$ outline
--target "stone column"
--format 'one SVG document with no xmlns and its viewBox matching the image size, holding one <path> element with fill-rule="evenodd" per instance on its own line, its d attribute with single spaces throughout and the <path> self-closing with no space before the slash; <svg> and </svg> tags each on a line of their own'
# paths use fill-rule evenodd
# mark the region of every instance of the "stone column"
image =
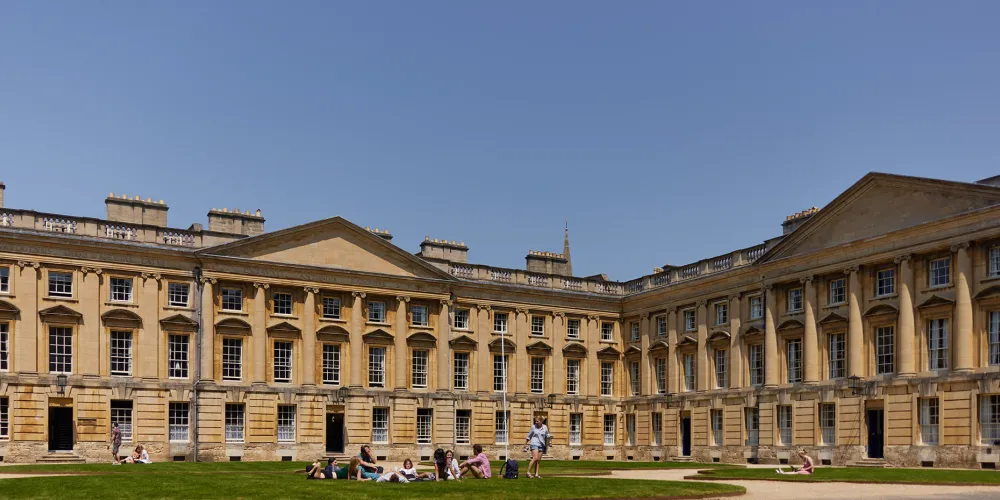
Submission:
<svg viewBox="0 0 1000 500">
<path fill-rule="evenodd" d="M 411 298 L 404 296 L 397 296 L 396 322 L 394 338 L 394 360 L 395 368 L 394 372 L 395 376 L 394 387 L 396 391 L 403 391 L 407 390 L 407 383 L 406 370 L 409 363 L 409 356 L 406 339 L 407 335 L 407 305 Z"/>
<path fill-rule="evenodd" d="M 447 299 L 442 299 L 440 302 L 441 306 L 439 311 L 438 326 L 438 335 L 436 351 L 437 353 L 437 384 L 436 386 L 438 391 L 446 392 L 451 389 L 451 380 L 449 376 L 450 370 L 450 342 L 451 331 L 449 309 L 453 302 Z"/>
<path fill-rule="evenodd" d="M 597 353 L 601 348 L 600 340 L 601 332 L 600 334 L 601 322 L 600 317 L 596 315 L 588 315 L 588 322 L 587 347 L 587 358 L 585 367 L 586 375 L 586 392 L 580 392 L 589 396 L 600 397 L 600 386 L 601 368 Z"/>
<path fill-rule="evenodd" d="M 528 318 L 529 312 L 527 308 L 517 308 L 514 315 L 513 325 L 515 329 L 513 338 L 516 345 L 516 352 L 508 354 L 511 365 L 508 365 L 508 377 L 512 370 L 515 375 L 515 389 L 517 394 L 526 394 L 530 392 L 530 362 L 525 348 L 528 342 L 528 334 L 530 327 Z"/>
<path fill-rule="evenodd" d="M 739 388 L 744 386 L 742 378 L 743 374 L 742 365 L 742 343 L 740 338 L 741 318 L 742 311 L 741 306 L 741 294 L 737 293 L 729 296 L 730 310 L 730 352 L 728 353 L 729 369 L 728 384 L 729 388 Z"/>
<path fill-rule="evenodd" d="M 363 361 L 363 340 L 362 336 L 365 322 L 363 301 L 366 297 L 366 292 L 352 292 L 353 300 L 351 320 L 350 341 L 350 387 L 362 387 L 363 385 L 361 374 Z"/>
<path fill-rule="evenodd" d="M 254 304 L 254 311 L 252 321 L 253 357 L 254 361 L 253 366 L 253 383 L 258 384 L 266 384 L 267 331 L 266 333 L 267 322 L 267 299 L 266 294 L 270 284 L 262 283 L 253 283 L 256 290 Z"/>
<path fill-rule="evenodd" d="M 815 309 L 817 302 L 817 293 L 813 276 L 807 276 L 800 280 L 804 289 L 804 318 L 803 353 L 804 377 L 805 383 L 816 384 L 819 380 L 818 338 L 815 313 Z"/>
<path fill-rule="evenodd" d="M 316 295 L 319 291 L 317 287 L 304 287 L 305 296 L 303 317 L 302 350 L 302 357 L 304 365 L 303 370 L 303 385 L 315 385 L 316 381 L 315 371 L 317 362 L 315 350 L 316 346 Z"/>
<path fill-rule="evenodd" d="M 913 301 L 912 295 L 913 273 L 910 255 L 901 255 L 894 260 L 900 266 L 898 333 L 897 332 L 898 344 L 897 348 L 898 356 L 898 375 L 902 377 L 911 377 L 915 375 L 915 358 L 914 354 L 915 334 L 915 327 Z"/>
<path fill-rule="evenodd" d="M 562 348 L 566 334 L 566 321 L 564 312 L 557 311 L 553 315 L 553 328 L 550 333 L 552 341 L 552 361 L 551 366 L 547 375 L 552 381 L 551 385 L 552 393 L 560 395 L 564 395 L 566 390 L 565 386 L 566 382 L 563 353 Z"/>
<path fill-rule="evenodd" d="M 773 288 L 773 284 L 767 284 L 763 293 L 765 305 L 765 343 L 764 347 L 765 387 L 775 387 L 778 383 L 778 354 L 775 318 L 775 294 Z"/>
<path fill-rule="evenodd" d="M 968 372 L 973 370 L 973 345 L 972 324 L 973 310 L 971 298 L 970 285 L 973 277 L 971 260 L 968 252 L 969 242 L 963 242 L 952 247 L 951 251 L 956 254 L 955 293 L 956 304 L 955 302 L 954 368 L 955 372 Z"/>
<path fill-rule="evenodd" d="M 849 315 L 848 320 L 848 358 L 849 376 L 865 377 L 863 358 L 864 351 L 863 338 L 863 327 L 860 309 L 861 291 L 861 286 L 858 267 L 854 266 L 845 270 L 845 274 L 849 275 L 848 294 Z"/>
<path fill-rule="evenodd" d="M 697 302 L 697 334 L 698 344 L 697 348 L 696 369 L 697 377 L 696 388 L 700 391 L 704 391 L 710 389 L 709 378 L 709 357 L 707 342 L 707 301 L 701 300 Z"/>
<path fill-rule="evenodd" d="M 82 266 L 80 277 L 80 298 L 86 298 L 80 302 L 83 319 L 78 331 L 78 345 L 79 373 L 85 376 L 100 376 L 100 371 L 102 325 L 101 318 L 101 308 L 104 302 L 100 296 L 100 283 L 102 270 Z M 135 375 L 140 376 L 139 371 L 134 371 Z M 138 337 L 134 343 L 138 347 Z M 132 363 L 138 363 L 137 357 Z M 134 364 L 133 369 L 139 368 Z M 138 352 L 139 348 L 133 351 Z"/>
<path fill-rule="evenodd" d="M 201 369 L 200 380 L 215 381 L 214 365 L 215 354 L 214 349 L 214 317 L 215 309 L 213 285 L 217 282 L 215 278 L 202 278 L 202 288 L 200 328 L 199 332 L 200 338 L 198 340 L 200 343 Z"/>
<path fill-rule="evenodd" d="M 668 379 L 667 388 L 668 392 L 676 394 L 680 391 L 680 383 L 681 377 L 677 352 L 678 335 L 677 322 L 677 312 L 675 307 L 669 309 L 668 314 Z"/>
<path fill-rule="evenodd" d="M 640 369 L 640 395 L 649 395 L 654 393 L 651 390 L 651 377 L 654 371 L 649 354 L 650 343 L 650 316 L 648 312 L 643 312 L 640 317 L 640 340 L 641 346 Z"/>
<path fill-rule="evenodd" d="M 158 273 L 141 273 L 141 281 L 136 279 L 133 293 L 138 299 L 138 312 L 142 320 L 142 327 L 133 333 L 133 363 L 132 374 L 151 381 L 166 377 L 166 359 L 158 357 L 161 338 L 159 319 L 159 288 L 161 277 Z"/>
<path fill-rule="evenodd" d="M 39 339 L 48 333 L 41 331 L 45 329 L 40 322 L 38 313 L 39 307 L 39 289 L 40 263 L 34 262 L 18 261 L 15 270 L 16 276 L 15 291 L 22 299 L 19 304 L 21 310 L 20 314 L 22 319 L 14 328 L 14 353 L 12 357 L 12 371 L 35 374 L 41 372 L 47 372 L 48 365 L 38 362 L 42 351 Z"/>
<path fill-rule="evenodd" d="M 475 371 L 478 375 L 478 387 L 477 392 L 482 393 L 489 393 L 493 392 L 493 361 L 489 346 L 492 339 L 492 334 L 493 330 L 491 306 L 486 304 L 479 304 L 477 308 L 478 321 L 477 325 L 478 341 L 477 349 L 478 361 Z"/>
</svg>

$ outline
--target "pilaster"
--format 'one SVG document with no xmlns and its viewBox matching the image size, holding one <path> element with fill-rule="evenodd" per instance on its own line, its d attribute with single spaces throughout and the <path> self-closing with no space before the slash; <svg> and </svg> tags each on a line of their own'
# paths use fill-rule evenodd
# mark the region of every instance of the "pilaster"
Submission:
<svg viewBox="0 0 1000 500">
<path fill-rule="evenodd" d="M 270 284 L 254 282 L 255 291 L 254 308 L 252 327 L 253 353 L 253 384 L 266 384 L 266 379 L 267 323 L 267 292 Z"/>
<path fill-rule="evenodd" d="M 351 355 L 350 366 L 350 386 L 354 388 L 358 388 L 362 387 L 361 369 L 363 362 L 363 330 L 365 322 L 363 302 L 366 296 L 366 292 L 352 292 L 353 301 L 352 308 L 350 338 L 350 351 Z"/>
<path fill-rule="evenodd" d="M 811 384 L 819 383 L 818 339 L 815 310 L 817 302 L 817 293 L 813 276 L 807 276 L 800 280 L 804 289 L 804 325 L 803 346 L 804 382 Z"/>
<path fill-rule="evenodd" d="M 778 383 L 778 355 L 776 331 L 775 318 L 776 299 L 772 284 L 766 284 L 763 295 L 765 304 L 765 357 L 764 361 L 765 369 L 765 387 L 775 387 Z"/>
<path fill-rule="evenodd" d="M 740 339 L 741 317 L 742 313 L 741 304 L 741 294 L 737 293 L 729 296 L 729 301 L 730 313 L 729 317 L 730 323 L 730 350 L 728 358 L 729 366 L 728 382 L 730 388 L 739 388 L 744 386 L 742 363 L 743 358 L 742 349 L 742 343 Z"/>
<path fill-rule="evenodd" d="M 709 365 L 707 340 L 708 336 L 707 329 L 707 300 L 701 300 L 697 302 L 697 341 L 698 339 L 696 366 L 697 379 L 696 388 L 700 391 L 705 391 L 709 389 Z"/>
<path fill-rule="evenodd" d="M 404 296 L 396 296 L 397 303 L 394 339 L 394 364 L 395 368 L 394 373 L 394 388 L 398 391 L 405 391 L 408 387 L 406 370 L 410 362 L 406 339 L 408 332 L 407 328 L 408 324 L 407 314 L 408 310 L 407 305 L 410 301 L 410 297 Z"/>
<path fill-rule="evenodd" d="M 450 312 L 450 308 L 453 304 L 452 300 L 444 299 L 440 301 L 441 306 L 439 311 L 436 354 L 437 352 L 437 381 L 436 386 L 438 391 L 446 392 L 451 390 L 452 381 L 450 375 L 450 346 L 449 342 L 451 337 Z"/>
<path fill-rule="evenodd" d="M 303 381 L 303 385 L 310 386 L 316 384 L 316 374 L 315 374 L 317 362 L 316 351 L 316 294 L 320 291 L 316 287 L 304 287 L 305 297 L 304 304 L 302 337 Z"/>
<path fill-rule="evenodd" d="M 968 250 L 970 245 L 967 241 L 953 246 L 951 250 L 956 256 L 955 291 L 955 337 L 954 341 L 955 351 L 955 363 L 954 372 L 970 372 L 973 368 L 973 338 L 972 331 L 973 309 L 972 305 L 970 284 L 972 280 L 972 265 Z"/>
<path fill-rule="evenodd" d="M 899 289 L 898 344 L 897 350 L 898 354 L 898 375 L 902 377 L 911 377 L 915 375 L 915 359 L 914 355 L 915 345 L 915 324 L 912 292 L 913 282 L 913 272 L 911 260 L 911 256 L 907 254 L 896 258 L 895 263 L 899 265 L 900 272 Z"/>
<path fill-rule="evenodd" d="M 214 339 L 215 323 L 214 319 L 215 311 L 214 294 L 213 289 L 218 280 L 214 278 L 206 278 L 201 278 L 202 287 L 200 329 L 198 342 L 200 342 L 200 380 L 215 380 L 214 365 Z"/>
<path fill-rule="evenodd" d="M 848 305 L 849 309 L 848 326 L 848 358 L 849 376 L 865 377 L 863 358 L 864 353 L 862 317 L 860 312 L 861 286 L 858 266 L 848 268 L 843 272 L 849 276 L 848 291 Z"/>
</svg>

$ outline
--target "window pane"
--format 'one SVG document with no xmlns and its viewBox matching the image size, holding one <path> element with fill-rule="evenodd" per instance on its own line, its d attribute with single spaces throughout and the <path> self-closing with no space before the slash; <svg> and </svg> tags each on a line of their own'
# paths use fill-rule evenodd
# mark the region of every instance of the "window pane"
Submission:
<svg viewBox="0 0 1000 500">
<path fill-rule="evenodd" d="M 369 387 L 384 387 L 385 379 L 385 348 L 370 347 L 369 350 Z"/>
<path fill-rule="evenodd" d="M 332 344 L 323 344 L 323 383 L 330 385 L 340 385 L 340 346 Z"/>
<path fill-rule="evenodd" d="M 274 374 L 274 382 L 290 382 L 292 371 L 292 343 L 283 341 L 275 341 L 273 346 L 274 356 L 273 362 Z"/>
<path fill-rule="evenodd" d="M 296 433 L 295 428 L 296 407 L 293 405 L 278 405 L 277 432 L 277 440 L 280 442 L 294 442 Z"/>
</svg>

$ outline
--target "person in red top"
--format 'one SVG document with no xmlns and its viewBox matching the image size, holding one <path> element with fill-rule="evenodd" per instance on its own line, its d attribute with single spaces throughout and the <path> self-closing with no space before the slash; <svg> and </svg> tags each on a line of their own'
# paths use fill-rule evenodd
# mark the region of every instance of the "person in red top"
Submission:
<svg viewBox="0 0 1000 500">
<path fill-rule="evenodd" d="M 803 461 L 803 465 L 800 469 L 793 466 L 791 472 L 785 472 L 780 468 L 775 470 L 779 474 L 799 474 L 810 475 L 813 473 L 814 465 L 813 459 L 807 454 L 805 450 L 799 450 L 798 455 Z"/>
</svg>

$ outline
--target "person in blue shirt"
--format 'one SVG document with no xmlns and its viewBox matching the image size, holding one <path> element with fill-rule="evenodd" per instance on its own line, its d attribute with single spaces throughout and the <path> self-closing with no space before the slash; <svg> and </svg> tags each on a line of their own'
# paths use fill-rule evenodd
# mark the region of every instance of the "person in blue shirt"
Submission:
<svg viewBox="0 0 1000 500">
<path fill-rule="evenodd" d="M 541 416 L 535 416 L 534 423 L 526 437 L 526 445 L 529 446 L 531 454 L 531 460 L 526 474 L 528 478 L 540 478 L 540 464 L 542 457 L 547 450 L 547 446 L 551 436 L 546 425 L 545 425 Z"/>
</svg>

